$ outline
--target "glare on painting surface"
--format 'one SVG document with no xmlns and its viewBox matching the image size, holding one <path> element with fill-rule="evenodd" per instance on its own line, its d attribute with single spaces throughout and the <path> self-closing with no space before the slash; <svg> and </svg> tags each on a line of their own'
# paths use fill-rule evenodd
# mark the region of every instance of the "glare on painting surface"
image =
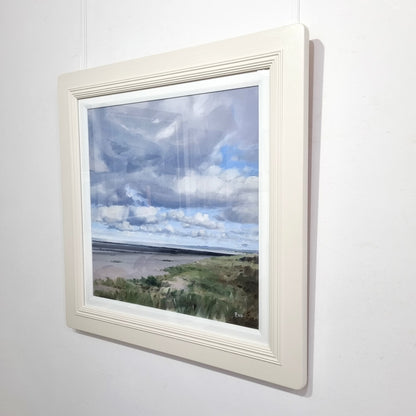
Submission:
<svg viewBox="0 0 416 416">
<path fill-rule="evenodd" d="M 259 144 L 258 87 L 254 86 L 186 96 L 90 109 L 88 115 L 91 210 L 91 228 L 93 243 L 94 295 L 255 328 L 258 328 L 258 192 L 259 172 L 258 151 Z"/>
</svg>

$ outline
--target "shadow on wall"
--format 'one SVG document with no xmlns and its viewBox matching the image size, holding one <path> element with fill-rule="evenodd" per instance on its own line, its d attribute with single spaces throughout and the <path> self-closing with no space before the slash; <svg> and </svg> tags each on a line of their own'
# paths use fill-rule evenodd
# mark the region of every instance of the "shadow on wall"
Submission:
<svg viewBox="0 0 416 416">
<path fill-rule="evenodd" d="M 308 125 L 309 147 L 309 226 L 308 289 L 308 306 L 309 310 L 308 329 L 308 382 L 305 388 L 296 393 L 300 395 L 308 397 L 312 395 L 313 388 L 314 356 L 315 314 L 316 261 L 317 259 L 317 229 L 319 194 L 320 159 L 321 137 L 322 99 L 324 67 L 324 46 L 320 40 L 311 40 L 309 46 L 310 61 L 309 82 L 309 118 Z"/>
</svg>

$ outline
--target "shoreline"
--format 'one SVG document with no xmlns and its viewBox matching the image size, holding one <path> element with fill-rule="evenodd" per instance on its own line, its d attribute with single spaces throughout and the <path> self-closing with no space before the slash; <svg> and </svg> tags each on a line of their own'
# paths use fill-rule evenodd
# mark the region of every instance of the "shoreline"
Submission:
<svg viewBox="0 0 416 416">
<path fill-rule="evenodd" d="M 92 251 L 95 252 L 107 251 L 116 252 L 136 252 L 141 253 L 145 252 L 154 253 L 184 254 L 214 256 L 225 256 L 245 254 L 258 254 L 258 251 L 248 250 L 234 250 L 216 247 L 186 247 L 164 246 L 152 246 L 141 244 L 129 243 L 111 242 L 92 239 Z"/>
</svg>

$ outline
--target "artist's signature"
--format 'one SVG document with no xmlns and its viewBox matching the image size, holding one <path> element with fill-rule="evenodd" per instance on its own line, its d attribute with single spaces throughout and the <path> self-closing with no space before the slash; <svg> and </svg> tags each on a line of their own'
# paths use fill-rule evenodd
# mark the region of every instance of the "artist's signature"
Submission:
<svg viewBox="0 0 416 416">
<path fill-rule="evenodd" d="M 243 318 L 244 316 L 244 315 L 237 312 L 234 312 L 234 317 L 237 318 Z"/>
</svg>

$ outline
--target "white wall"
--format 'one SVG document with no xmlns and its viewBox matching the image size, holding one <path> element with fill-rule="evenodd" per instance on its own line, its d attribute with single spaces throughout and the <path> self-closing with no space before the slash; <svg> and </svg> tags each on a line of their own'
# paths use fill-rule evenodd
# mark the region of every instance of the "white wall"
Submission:
<svg viewBox="0 0 416 416">
<path fill-rule="evenodd" d="M 412 43 L 416 4 L 413 0 L 277 0 L 209 0 L 86 0 L 82 2 L 59 0 L 2 0 L 0 4 L 0 201 L 0 415 L 188 415 L 304 415 L 329 416 L 413 414 L 416 365 L 416 118 L 414 114 L 416 51 Z M 309 27 L 313 54 L 313 92 L 311 111 L 311 146 L 310 383 L 306 389 L 297 394 L 138 349 L 74 332 L 65 325 L 56 78 L 62 72 L 169 50 L 291 23 L 299 20 Z"/>
</svg>

